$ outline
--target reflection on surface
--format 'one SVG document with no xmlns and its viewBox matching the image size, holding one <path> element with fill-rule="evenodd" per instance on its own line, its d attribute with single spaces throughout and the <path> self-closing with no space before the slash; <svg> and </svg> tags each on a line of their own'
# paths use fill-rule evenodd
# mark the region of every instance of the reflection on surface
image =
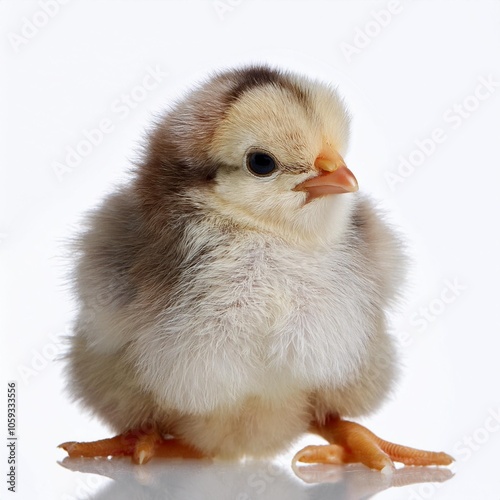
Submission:
<svg viewBox="0 0 500 500">
<path fill-rule="evenodd" d="M 243 500 L 263 499 L 276 500 L 364 499 L 389 488 L 425 482 L 443 482 L 454 476 L 450 470 L 439 468 L 411 467 L 402 468 L 389 475 L 370 470 L 360 465 L 338 466 L 311 466 L 297 467 L 295 477 L 290 465 L 273 462 L 251 462 L 243 464 L 231 464 L 206 460 L 196 461 L 171 461 L 156 459 L 143 466 L 137 466 L 131 463 L 130 458 L 96 459 L 65 459 L 61 462 L 62 466 L 73 471 L 95 474 L 111 478 L 113 482 L 87 496 L 93 500 L 127 499 L 134 500 L 194 500 L 207 498 L 212 499 Z"/>
</svg>

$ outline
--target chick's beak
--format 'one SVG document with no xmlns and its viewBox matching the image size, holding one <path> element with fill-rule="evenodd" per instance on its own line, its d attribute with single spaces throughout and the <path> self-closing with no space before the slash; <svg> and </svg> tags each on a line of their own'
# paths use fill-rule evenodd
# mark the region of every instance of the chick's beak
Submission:
<svg viewBox="0 0 500 500">
<path fill-rule="evenodd" d="M 354 175 L 347 167 L 341 155 L 333 149 L 329 149 L 320 153 L 316 159 L 314 164 L 315 168 L 319 171 L 318 175 L 301 183 L 293 189 L 297 191 L 305 191 L 307 194 L 307 202 L 319 197 L 331 194 L 336 194 L 354 192 L 358 190 L 358 184 Z"/>
</svg>

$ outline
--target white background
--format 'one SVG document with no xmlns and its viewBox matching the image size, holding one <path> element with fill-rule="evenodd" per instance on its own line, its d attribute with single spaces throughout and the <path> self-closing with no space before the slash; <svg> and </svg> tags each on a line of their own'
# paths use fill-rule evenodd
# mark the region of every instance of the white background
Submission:
<svg viewBox="0 0 500 500">
<path fill-rule="evenodd" d="M 189 1 L 71 1 L 52 7 L 50 17 L 43 11 L 44 0 L 24 2 L 0 1 L 2 79 L 0 212 L 2 373 L 0 437 L 6 436 L 6 380 L 18 381 L 18 498 L 25 499 L 176 498 L 280 499 L 359 498 L 373 494 L 382 499 L 500 499 L 500 481 L 497 468 L 500 439 L 499 294 L 500 87 L 478 88 L 482 79 L 500 82 L 500 3 L 496 1 L 259 1 L 255 0 Z M 402 378 L 394 397 L 380 411 L 363 422 L 381 437 L 417 447 L 448 451 L 456 457 L 455 476 L 444 483 L 421 483 L 391 489 L 391 480 L 359 468 L 319 468 L 306 476 L 319 484 L 308 485 L 291 474 L 288 456 L 279 458 L 275 465 L 263 463 L 245 466 L 150 464 L 139 471 L 125 461 L 115 465 L 101 461 L 65 462 L 75 473 L 58 464 L 65 454 L 55 446 L 62 441 L 99 439 L 108 435 L 108 430 L 71 403 L 64 391 L 61 363 L 54 359 L 63 352 L 62 335 L 67 333 L 76 308 L 63 277 L 72 264 L 64 245 L 77 229 L 82 215 L 125 178 L 154 114 L 162 111 L 175 96 L 213 70 L 249 62 L 266 61 L 338 84 L 353 115 L 352 142 L 346 160 L 363 189 L 379 199 L 405 234 L 414 263 L 407 299 L 391 326 L 401 345 Z M 104 118 L 111 129 L 80 163 L 62 173 L 53 165 L 65 163 L 69 148 L 76 148 Z M 413 152 L 417 166 L 391 188 L 387 172 L 397 174 L 402 155 L 407 160 L 420 142 L 429 139 L 437 127 L 445 139 L 424 158 Z M 393 479 L 392 483 L 444 479 L 430 471 L 408 470 Z M 8 499 L 6 453 L 1 452 L 0 497 Z M 156 71 L 158 84 L 148 90 L 140 89 L 147 72 Z M 458 119 L 457 105 L 466 106 L 468 116 Z"/>
</svg>

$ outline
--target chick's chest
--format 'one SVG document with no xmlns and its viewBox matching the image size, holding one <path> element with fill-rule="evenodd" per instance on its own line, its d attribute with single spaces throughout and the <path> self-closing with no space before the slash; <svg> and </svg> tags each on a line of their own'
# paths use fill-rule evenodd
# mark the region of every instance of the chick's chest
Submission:
<svg viewBox="0 0 500 500">
<path fill-rule="evenodd" d="M 237 314 L 242 321 L 249 322 L 261 334 L 277 332 L 284 336 L 287 331 L 303 331 L 306 337 L 323 333 L 335 336 L 345 336 L 348 322 L 350 332 L 359 330 L 360 335 L 364 329 L 362 311 L 366 309 L 363 299 L 370 284 L 363 280 L 353 271 L 348 254 L 343 248 L 305 249 L 270 241 L 255 240 L 220 251 L 221 262 L 219 266 L 218 285 L 214 291 L 214 298 L 218 303 L 217 314 Z"/>
<path fill-rule="evenodd" d="M 363 340 L 370 330 L 370 317 L 363 313 L 362 294 L 355 291 L 364 285 L 351 272 L 342 248 L 317 251 L 286 246 L 268 242 L 251 242 L 224 253 L 225 264 L 219 268 L 224 270 L 218 281 L 224 290 L 216 293 L 218 306 L 214 311 L 223 322 L 242 340 L 254 360 L 258 359 L 262 370 L 272 370 L 276 378 L 282 376 L 300 380 L 309 387 L 329 381 L 356 370 L 364 345 Z"/>
</svg>

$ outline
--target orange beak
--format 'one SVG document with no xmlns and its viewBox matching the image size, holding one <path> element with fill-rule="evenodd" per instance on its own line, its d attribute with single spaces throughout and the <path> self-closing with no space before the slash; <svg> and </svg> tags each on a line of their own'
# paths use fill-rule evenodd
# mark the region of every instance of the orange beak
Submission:
<svg viewBox="0 0 500 500">
<path fill-rule="evenodd" d="M 347 167 L 343 159 L 339 153 L 333 149 L 329 148 L 322 151 L 316 159 L 314 165 L 320 174 L 296 186 L 294 190 L 307 192 L 307 202 L 326 195 L 353 192 L 358 191 L 358 184 L 354 175 Z"/>
</svg>

